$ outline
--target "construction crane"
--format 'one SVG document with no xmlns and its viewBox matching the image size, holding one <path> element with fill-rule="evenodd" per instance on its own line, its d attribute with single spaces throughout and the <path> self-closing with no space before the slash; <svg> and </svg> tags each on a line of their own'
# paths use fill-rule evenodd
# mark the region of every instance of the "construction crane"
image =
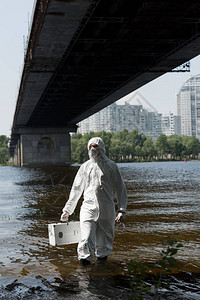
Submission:
<svg viewBox="0 0 200 300">
<path fill-rule="evenodd" d="M 140 97 L 152 110 L 153 111 L 157 113 L 158 113 L 158 112 L 152 104 L 150 104 L 148 100 L 138 91 L 136 91 L 128 101 L 125 102 L 129 103 L 134 100 L 137 101 L 138 104 L 142 105 L 141 100 L 140 102 Z"/>
</svg>

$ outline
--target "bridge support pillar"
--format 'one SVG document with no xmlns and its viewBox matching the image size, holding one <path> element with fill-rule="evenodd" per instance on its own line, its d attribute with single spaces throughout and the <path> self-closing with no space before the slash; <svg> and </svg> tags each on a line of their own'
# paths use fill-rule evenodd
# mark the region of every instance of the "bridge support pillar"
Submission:
<svg viewBox="0 0 200 300">
<path fill-rule="evenodd" d="M 66 128 L 22 128 L 18 130 L 19 138 L 14 153 L 14 164 L 19 167 L 28 166 L 65 166 L 71 164 L 71 140 L 69 132 L 76 131 L 69 128 L 66 131 Z"/>
</svg>

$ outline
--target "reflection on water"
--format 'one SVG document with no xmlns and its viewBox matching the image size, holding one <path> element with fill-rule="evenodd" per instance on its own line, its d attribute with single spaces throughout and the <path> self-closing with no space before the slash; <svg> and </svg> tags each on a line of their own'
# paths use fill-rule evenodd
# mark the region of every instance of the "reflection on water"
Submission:
<svg viewBox="0 0 200 300">
<path fill-rule="evenodd" d="M 79 267 L 76 254 L 76 245 L 63 246 L 57 247 L 49 246 L 48 240 L 47 223 L 59 222 L 61 211 L 67 199 L 73 179 L 79 167 L 75 166 L 64 168 L 38 168 L 34 169 L 9 167 L 0 167 L 0 201 L 1 205 L 0 220 L 0 234 L 1 250 L 0 265 L 1 283 L 6 287 L 2 295 L 11 299 L 11 295 L 18 294 L 23 290 L 23 295 L 28 295 L 29 299 L 38 299 L 40 294 L 49 299 L 91 299 L 124 299 L 128 290 L 127 269 L 126 264 L 130 259 L 135 258 L 150 263 L 158 259 L 162 240 L 178 238 L 184 246 L 179 252 L 177 258 L 180 263 L 180 269 L 185 272 L 184 278 L 176 277 L 174 281 L 174 291 L 178 291 L 183 299 L 198 299 L 200 286 L 199 274 L 200 266 L 200 202 L 199 198 L 200 186 L 200 162 L 167 162 L 163 163 L 136 163 L 118 164 L 126 182 L 128 197 L 128 208 L 126 216 L 125 226 L 117 226 L 113 253 L 105 265 L 94 264 L 86 269 Z M 80 202 L 72 219 L 78 220 Z M 190 276 L 194 277 L 190 283 Z"/>
</svg>

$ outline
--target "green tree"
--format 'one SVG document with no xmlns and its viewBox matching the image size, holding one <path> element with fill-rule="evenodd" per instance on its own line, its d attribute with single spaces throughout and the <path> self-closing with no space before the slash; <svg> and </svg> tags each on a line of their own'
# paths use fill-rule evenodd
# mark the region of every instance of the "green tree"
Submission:
<svg viewBox="0 0 200 300">
<path fill-rule="evenodd" d="M 132 144 L 124 141 L 120 143 L 120 152 L 121 160 L 125 161 L 129 161 L 129 160 L 132 156 Z"/>
<path fill-rule="evenodd" d="M 185 146 L 184 154 L 189 156 L 193 156 L 192 157 L 194 160 L 195 158 L 198 154 L 199 152 L 200 154 L 200 142 L 196 137 L 192 136 L 188 137 L 190 136 L 184 136 L 182 137 L 184 148 Z"/>
<path fill-rule="evenodd" d="M 121 160 L 121 143 L 120 139 L 118 139 L 115 137 L 114 136 L 111 140 L 110 150 L 111 156 L 111 158 L 117 162 Z"/>
<path fill-rule="evenodd" d="M 142 149 L 142 150 L 144 154 L 146 159 L 148 158 L 152 159 L 156 154 L 155 147 L 154 149 L 154 144 L 151 137 L 147 137 L 143 144 Z"/>
<path fill-rule="evenodd" d="M 135 148 L 135 155 L 139 158 L 144 158 L 145 156 L 145 154 L 141 146 L 137 145 Z"/>
<path fill-rule="evenodd" d="M 172 157 L 176 159 L 178 157 L 182 157 L 184 147 L 183 146 L 181 137 L 177 135 L 173 135 L 168 137 L 169 150 L 171 155 L 172 155 Z"/>
<path fill-rule="evenodd" d="M 183 155 L 192 157 L 194 160 L 198 154 L 199 152 L 200 154 L 200 142 L 196 137 L 192 136 L 182 136 L 183 151 Z"/>
<path fill-rule="evenodd" d="M 167 136 L 163 134 L 161 134 L 156 140 L 154 144 L 154 146 L 158 155 L 162 157 L 163 160 L 163 156 L 166 156 L 169 152 L 169 146 L 167 138 Z"/>
<path fill-rule="evenodd" d="M 119 140 L 122 141 L 127 141 L 128 134 L 128 130 L 126 129 L 122 129 L 124 130 L 114 133 L 114 137 Z"/>
<path fill-rule="evenodd" d="M 71 138 L 71 152 L 72 162 L 75 163 L 82 163 L 88 159 L 87 145 L 88 141 L 84 138 L 84 136 L 78 134 L 73 134 Z"/>
<path fill-rule="evenodd" d="M 10 157 L 9 152 L 8 146 L 9 140 L 9 138 L 4 135 L 1 135 L 0 138 L 0 164 L 2 165 L 6 165 L 8 162 Z"/>
<path fill-rule="evenodd" d="M 116 133 L 113 133 L 112 135 L 110 148 L 111 158 L 112 158 L 117 161 L 129 161 L 131 157 L 132 159 L 133 153 L 133 147 L 131 143 L 128 138 L 128 131 L 125 129 L 121 131 Z"/>
<path fill-rule="evenodd" d="M 146 140 L 146 136 L 145 136 L 142 134 L 138 133 L 138 131 L 134 130 L 133 130 L 129 132 L 127 136 L 127 141 L 128 141 L 134 145 L 134 147 L 138 145 L 138 146 L 142 147 L 145 140 Z"/>
</svg>

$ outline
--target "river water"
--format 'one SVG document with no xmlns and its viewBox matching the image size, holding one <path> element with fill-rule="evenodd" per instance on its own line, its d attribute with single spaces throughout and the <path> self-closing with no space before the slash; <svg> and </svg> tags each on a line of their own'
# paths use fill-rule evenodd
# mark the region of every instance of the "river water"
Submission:
<svg viewBox="0 0 200 300">
<path fill-rule="evenodd" d="M 118 165 L 126 183 L 128 196 L 128 207 L 124 226 L 117 226 L 113 253 L 104 265 L 98 265 L 95 261 L 91 266 L 84 268 L 79 265 L 76 254 L 76 244 L 56 247 L 49 246 L 47 225 L 50 223 L 59 222 L 61 211 L 67 199 L 73 179 L 77 171 L 77 166 L 58 168 L 30 168 L 0 167 L 0 287 L 0 299 L 126 299 L 130 291 L 127 264 L 132 258 L 150 264 L 159 259 L 162 248 L 162 240 L 169 239 L 178 239 L 184 245 L 178 252 L 176 258 L 179 264 L 179 268 L 171 278 L 169 295 L 171 299 L 200 299 L 200 162 L 189 161 L 187 163 L 181 162 L 124 163 Z M 80 202 L 71 220 L 78 220 Z M 154 299 L 150 297 L 146 299 Z"/>
</svg>

